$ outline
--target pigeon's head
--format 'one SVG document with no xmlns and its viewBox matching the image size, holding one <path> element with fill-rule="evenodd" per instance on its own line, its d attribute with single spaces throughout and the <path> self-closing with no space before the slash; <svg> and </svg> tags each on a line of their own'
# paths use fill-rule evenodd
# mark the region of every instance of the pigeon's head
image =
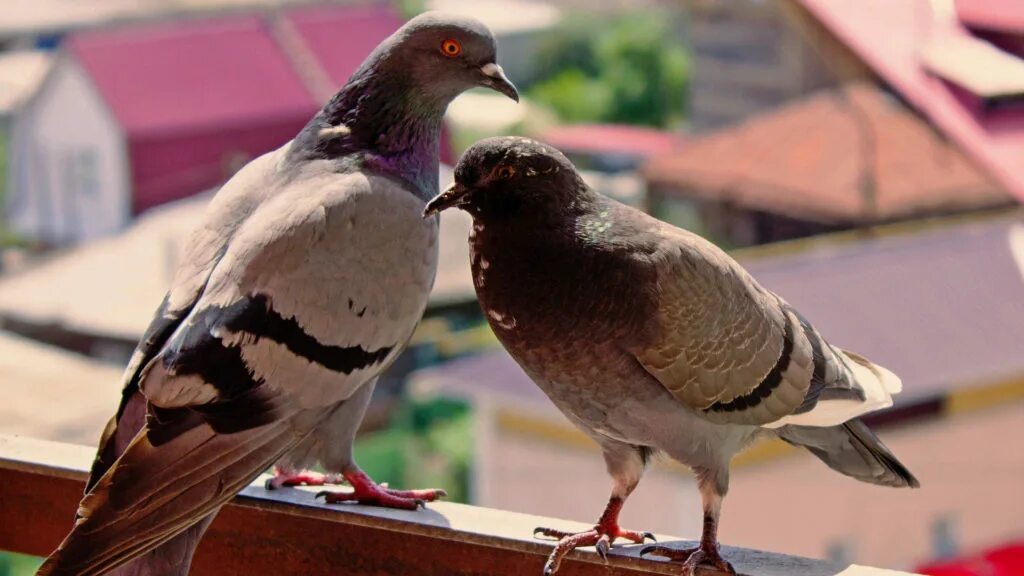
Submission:
<svg viewBox="0 0 1024 576">
<path fill-rule="evenodd" d="M 495 218 L 508 217 L 514 214 L 559 212 L 573 205 L 574 201 L 589 190 L 583 182 L 572 163 L 559 151 L 553 147 L 527 138 L 517 137 L 497 137 L 479 141 L 465 152 L 456 166 L 454 184 L 428 203 L 424 212 L 425 217 L 450 208 L 460 208 L 479 218 Z"/>
<path fill-rule="evenodd" d="M 496 61 L 496 42 L 490 30 L 478 20 L 439 12 L 426 12 L 410 20 L 378 48 L 378 53 L 370 57 L 369 61 L 384 69 L 387 73 L 415 79 L 421 95 L 446 102 L 470 88 L 487 87 L 518 101 L 518 92 Z"/>
</svg>

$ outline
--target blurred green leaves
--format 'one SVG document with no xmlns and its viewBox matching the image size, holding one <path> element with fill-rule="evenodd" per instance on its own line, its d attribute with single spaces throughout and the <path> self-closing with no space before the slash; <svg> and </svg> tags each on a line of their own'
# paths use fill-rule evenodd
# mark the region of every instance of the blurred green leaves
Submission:
<svg viewBox="0 0 1024 576">
<path fill-rule="evenodd" d="M 666 13 L 642 12 L 607 21 L 584 17 L 569 17 L 566 24 L 539 49 L 536 79 L 527 92 L 534 101 L 549 106 L 565 122 L 606 122 L 668 127 L 682 120 L 688 81 L 688 57 Z"/>
<path fill-rule="evenodd" d="M 9 552 L 0 551 L 0 576 L 32 576 L 42 563 L 42 558 L 30 556 Z"/>
<path fill-rule="evenodd" d="M 392 488 L 444 488 L 448 494 L 447 501 L 469 502 L 469 470 L 471 465 L 473 445 L 472 432 L 473 419 L 468 406 L 463 402 L 441 398 L 419 401 L 406 398 L 395 412 L 391 426 L 386 429 L 358 436 L 355 445 L 356 460 L 369 475 L 379 482 L 388 482 Z"/>
</svg>

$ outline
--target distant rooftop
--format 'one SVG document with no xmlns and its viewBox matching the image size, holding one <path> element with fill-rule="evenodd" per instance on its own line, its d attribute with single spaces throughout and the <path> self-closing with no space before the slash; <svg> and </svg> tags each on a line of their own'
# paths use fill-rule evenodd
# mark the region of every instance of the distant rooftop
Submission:
<svg viewBox="0 0 1024 576">
<path fill-rule="evenodd" d="M 93 445 L 97 440 L 120 397 L 122 367 L 101 362 L 67 351 L 0 331 L 0 395 L 5 399 L 0 404 L 0 434 L 15 434 L 56 441 Z"/>
<path fill-rule="evenodd" d="M 837 90 L 828 90 L 714 133 L 689 140 L 684 151 L 660 156 L 648 162 L 642 171 L 650 184 L 684 196 L 722 200 L 746 208 L 823 222 L 850 222 L 887 220 L 945 210 L 969 209 L 1012 203 L 1011 196 L 979 170 L 974 163 L 914 113 L 878 89 L 865 85 L 855 85 Z M 865 174 L 871 177 L 875 200 L 873 209 L 865 201 Z"/>
<path fill-rule="evenodd" d="M 402 25 L 402 19 L 387 5 L 336 5 L 296 8 L 268 14 L 238 14 L 200 19 L 179 19 L 82 31 L 70 35 L 66 44 L 71 63 L 80 65 L 126 136 L 132 184 L 134 213 L 203 191 L 222 182 L 239 164 L 288 142 L 356 69 L 377 44 Z M 447 156 L 450 147 L 444 144 L 442 150 Z"/>
<path fill-rule="evenodd" d="M 133 0 L 3 0 L 3 16 L 0 20 L 0 37 L 13 37 L 36 34 L 59 33 L 79 28 L 96 26 L 117 22 L 156 20 L 176 16 L 197 16 L 232 10 L 247 10 L 304 4 L 312 1 L 327 2 L 332 0 L 183 0 L 167 1 Z"/>
<path fill-rule="evenodd" d="M 926 0 L 793 0 L 802 6 L 841 42 L 848 47 L 915 109 L 922 114 L 1008 192 L 1024 201 L 1024 172 L 1020 168 L 1024 163 L 1024 106 L 996 109 L 986 106 L 986 94 L 972 94 L 969 86 L 956 86 L 957 79 L 934 73 L 936 66 L 926 67 L 922 54 L 944 44 L 954 43 L 961 45 L 985 42 L 972 36 L 964 25 L 997 19 L 1018 30 L 1023 17 L 1019 2 L 1011 0 L 950 0 L 942 2 Z M 986 58 L 972 67 L 960 67 L 960 74 L 985 75 L 994 67 L 1002 67 L 1003 58 Z M 945 53 L 956 55 L 955 48 Z"/>
<path fill-rule="evenodd" d="M 52 54 L 40 51 L 16 51 L 0 53 L 0 116 L 16 109 L 29 99 L 44 79 L 52 63 Z"/>
<path fill-rule="evenodd" d="M 955 0 L 955 7 L 960 20 L 965 24 L 973 28 L 992 30 L 997 31 L 1024 32 L 1024 12 L 1019 0 Z"/>
<path fill-rule="evenodd" d="M 257 119 L 262 122 L 269 118 L 304 119 L 319 107 L 262 20 L 256 15 L 196 21 L 175 21 L 118 29 L 90 31 L 74 35 L 70 41 L 70 50 L 81 64 L 128 135 L 158 136 L 170 132 L 182 132 L 219 126 L 223 128 L 235 127 Z"/>
</svg>

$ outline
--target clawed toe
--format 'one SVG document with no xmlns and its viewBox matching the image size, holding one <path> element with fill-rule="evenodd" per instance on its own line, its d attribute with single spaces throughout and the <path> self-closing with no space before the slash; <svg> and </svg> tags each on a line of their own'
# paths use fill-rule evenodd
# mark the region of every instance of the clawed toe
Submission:
<svg viewBox="0 0 1024 576">
<path fill-rule="evenodd" d="M 688 549 L 677 549 L 664 546 L 654 545 L 650 546 L 646 546 L 640 550 L 639 554 L 640 558 L 649 555 L 667 558 L 672 561 L 685 561 L 693 554 L 696 548 Z"/>
<path fill-rule="evenodd" d="M 541 536 L 558 540 L 572 535 L 572 533 L 564 531 L 543 527 L 536 527 L 533 532 L 533 536 L 536 538 Z"/>
<path fill-rule="evenodd" d="M 600 537 L 595 546 L 597 552 L 604 562 L 608 563 L 608 554 L 610 550 L 611 545 L 609 536 L 606 534 Z"/>
</svg>

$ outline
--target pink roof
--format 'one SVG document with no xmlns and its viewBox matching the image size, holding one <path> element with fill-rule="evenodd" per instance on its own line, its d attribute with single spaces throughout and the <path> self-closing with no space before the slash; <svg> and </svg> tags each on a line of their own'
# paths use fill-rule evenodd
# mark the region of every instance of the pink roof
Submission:
<svg viewBox="0 0 1024 576">
<path fill-rule="evenodd" d="M 596 154 L 619 154 L 632 156 L 645 157 L 669 153 L 680 147 L 681 140 L 677 135 L 656 129 L 624 125 L 583 124 L 585 125 L 566 125 L 553 128 L 544 133 L 539 139 L 566 152 L 572 152 Z"/>
<path fill-rule="evenodd" d="M 205 21 L 179 21 L 121 29 L 92 31 L 75 35 L 70 42 L 70 50 L 86 71 L 126 133 L 130 135 L 181 132 L 195 128 L 230 127 L 271 118 L 281 119 L 310 115 L 318 106 L 261 19 L 253 16 Z"/>
<path fill-rule="evenodd" d="M 956 10 L 961 21 L 968 26 L 973 27 L 994 30 L 1024 32 L 1024 12 L 1021 8 L 1020 0 L 955 0 Z"/>
<path fill-rule="evenodd" d="M 404 22 L 397 13 L 389 7 L 377 4 L 366 6 L 325 6 L 297 9 L 288 13 L 287 17 L 337 88 L 343 85 L 356 70 L 372 49 L 401 26 Z"/>
<path fill-rule="evenodd" d="M 273 19 L 249 15 L 200 20 L 182 20 L 73 34 L 68 43 L 70 54 L 83 68 L 125 134 L 130 161 L 134 212 L 203 191 L 222 183 L 243 162 L 279 146 L 294 136 L 317 110 L 325 97 L 315 79 L 301 77 L 299 66 L 316 66 L 326 77 L 330 93 L 342 85 L 377 44 L 403 24 L 401 18 L 387 7 L 376 6 L 304 8 L 286 12 L 278 27 Z M 450 161 L 450 146 L 443 146 L 443 158 Z"/>
<path fill-rule="evenodd" d="M 256 17 L 247 16 L 213 20 L 179 21 L 121 29 L 93 31 L 74 35 L 69 49 L 87 73 L 126 134 L 135 214 L 151 207 L 209 189 L 222 183 L 241 163 L 287 142 L 308 120 L 319 106 L 262 20 Z"/>
<path fill-rule="evenodd" d="M 955 37 L 968 34 L 955 18 L 947 19 L 932 15 L 930 0 L 797 0 L 842 42 L 849 47 L 887 83 L 978 163 L 985 170 L 1011 193 L 1024 201 L 1024 114 L 1022 110 L 985 111 L 978 101 L 970 95 L 939 78 L 929 74 L 922 65 L 920 54 L 926 42 L 941 42 L 944 37 Z"/>
</svg>

